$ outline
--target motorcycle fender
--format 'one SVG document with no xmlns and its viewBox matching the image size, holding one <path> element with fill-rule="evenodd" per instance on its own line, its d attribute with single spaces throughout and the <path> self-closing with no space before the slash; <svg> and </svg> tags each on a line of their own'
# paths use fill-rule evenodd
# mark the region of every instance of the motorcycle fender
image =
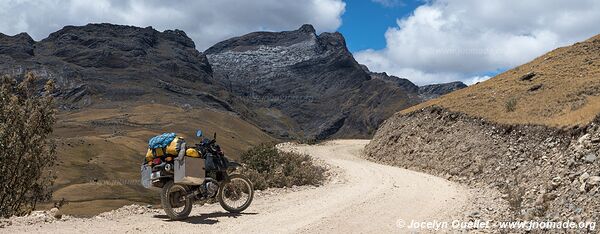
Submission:
<svg viewBox="0 0 600 234">
<path fill-rule="evenodd" d="M 234 170 L 238 168 L 242 167 L 242 164 L 236 162 L 230 161 L 228 163 L 228 168 L 230 169 L 234 169 Z"/>
</svg>

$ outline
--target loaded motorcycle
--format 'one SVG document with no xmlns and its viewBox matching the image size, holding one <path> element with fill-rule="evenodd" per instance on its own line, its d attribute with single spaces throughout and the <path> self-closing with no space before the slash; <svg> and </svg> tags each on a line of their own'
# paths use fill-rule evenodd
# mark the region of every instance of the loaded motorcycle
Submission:
<svg viewBox="0 0 600 234">
<path fill-rule="evenodd" d="M 236 172 L 242 165 L 229 160 L 216 142 L 216 132 L 212 140 L 205 138 L 193 147 L 186 148 L 185 143 L 181 144 L 177 157 L 165 155 L 153 159 L 151 163 L 143 163 L 142 168 L 142 185 L 147 188 L 161 188 L 161 205 L 171 220 L 179 220 L 187 218 L 191 211 L 193 202 L 215 198 L 226 211 L 233 213 L 238 213 L 248 208 L 253 198 L 254 192 L 252 183 L 244 176 Z M 202 131 L 198 129 L 197 137 L 202 137 Z"/>
</svg>

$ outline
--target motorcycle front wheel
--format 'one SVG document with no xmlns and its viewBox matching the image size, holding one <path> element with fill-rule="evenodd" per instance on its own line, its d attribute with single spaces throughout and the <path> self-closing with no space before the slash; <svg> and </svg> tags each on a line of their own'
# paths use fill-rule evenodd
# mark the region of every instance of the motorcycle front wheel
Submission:
<svg viewBox="0 0 600 234">
<path fill-rule="evenodd" d="M 161 194 L 161 203 L 164 210 L 168 217 L 172 220 L 181 220 L 187 218 L 191 212 L 192 208 L 193 201 L 185 196 L 189 193 L 189 189 L 185 186 L 176 184 L 171 180 L 166 183 L 162 189 Z"/>
<path fill-rule="evenodd" d="M 229 176 L 229 180 L 221 184 L 219 189 L 219 193 L 217 197 L 220 204 L 226 211 L 233 213 L 239 213 L 249 207 L 253 199 L 254 191 L 252 183 L 245 177 L 239 174 L 234 174 Z"/>
</svg>

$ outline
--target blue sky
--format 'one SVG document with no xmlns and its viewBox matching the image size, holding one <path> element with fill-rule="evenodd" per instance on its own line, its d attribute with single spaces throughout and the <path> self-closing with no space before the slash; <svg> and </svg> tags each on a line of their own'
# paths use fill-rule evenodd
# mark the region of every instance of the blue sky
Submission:
<svg viewBox="0 0 600 234">
<path fill-rule="evenodd" d="M 337 30 L 345 36 L 348 48 L 352 52 L 370 49 L 375 49 L 377 50 L 385 48 L 386 43 L 384 35 L 387 29 L 391 27 L 397 26 L 396 21 L 397 19 L 409 16 L 417 6 L 424 4 L 424 1 L 411 1 L 407 0 L 387 3 L 387 5 L 373 1 L 365 0 L 347 0 L 345 11 L 342 17 L 342 22 L 341 27 Z"/>
<path fill-rule="evenodd" d="M 572 2 L 556 0 L 488 0 L 429 0 L 425 1 L 393 0 L 347 0 L 345 11 L 341 16 L 342 23 L 338 30 L 344 34 L 349 48 L 358 62 L 366 65 L 372 71 L 382 72 L 406 78 L 419 85 L 448 82 L 458 80 L 471 84 L 485 80 L 509 69 L 527 62 L 557 47 L 567 46 L 600 33 L 597 27 L 600 23 L 600 1 L 584 0 Z"/>
<path fill-rule="evenodd" d="M 416 8 L 427 3 L 422 0 L 375 0 L 371 1 L 367 0 L 347 0 L 345 10 L 341 17 L 342 23 L 338 30 L 345 36 L 346 42 L 348 47 L 351 52 L 358 52 L 366 50 L 383 50 L 386 46 L 386 41 L 385 34 L 388 29 L 398 27 L 397 20 L 407 18 L 414 12 Z M 508 69 L 505 67 L 497 67 L 495 69 L 465 73 L 468 77 L 481 77 L 480 81 L 490 77 L 492 77 Z M 473 82 L 468 81 L 466 82 L 473 83 L 480 80 L 474 80 Z M 403 74 L 395 74 L 401 76 Z"/>
</svg>

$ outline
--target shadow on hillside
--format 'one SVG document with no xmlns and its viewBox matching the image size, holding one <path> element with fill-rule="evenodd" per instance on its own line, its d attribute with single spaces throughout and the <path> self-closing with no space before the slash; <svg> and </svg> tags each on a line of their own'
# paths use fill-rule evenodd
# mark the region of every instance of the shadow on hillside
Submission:
<svg viewBox="0 0 600 234">
<path fill-rule="evenodd" d="M 217 212 L 213 212 L 215 213 L 202 214 L 198 216 L 191 216 L 184 220 L 174 221 L 168 219 L 170 218 L 166 215 L 154 215 L 153 217 L 155 218 L 164 219 L 164 221 L 171 222 L 185 222 L 195 224 L 209 224 L 211 225 L 216 223 L 219 222 L 216 218 L 222 217 L 235 218 L 246 215 L 255 215 L 259 213 L 237 213 Z"/>
</svg>

